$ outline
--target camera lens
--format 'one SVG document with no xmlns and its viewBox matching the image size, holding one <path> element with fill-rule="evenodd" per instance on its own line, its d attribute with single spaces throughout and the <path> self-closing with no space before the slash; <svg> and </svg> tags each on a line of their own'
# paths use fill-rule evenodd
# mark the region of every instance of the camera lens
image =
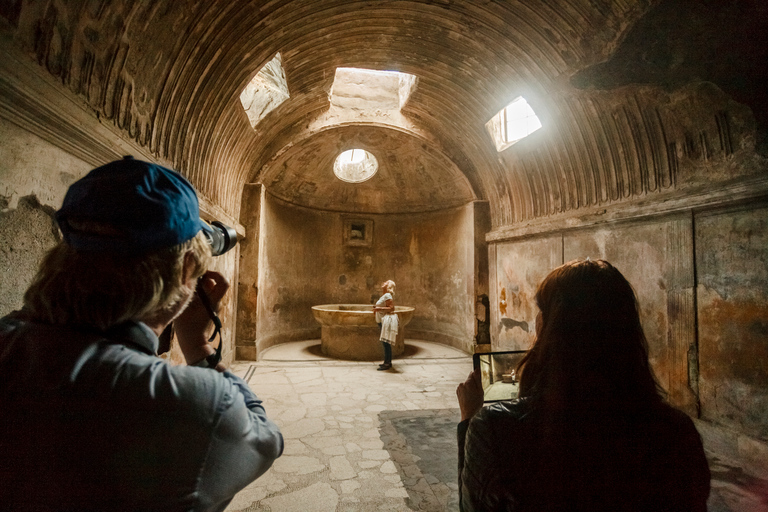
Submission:
<svg viewBox="0 0 768 512">
<path fill-rule="evenodd" d="M 212 256 L 219 256 L 231 250 L 237 243 L 237 234 L 234 228 L 228 226 L 218 221 L 214 221 L 209 224 L 212 228 L 212 232 L 210 233 L 205 232 L 205 235 L 211 247 Z"/>
</svg>

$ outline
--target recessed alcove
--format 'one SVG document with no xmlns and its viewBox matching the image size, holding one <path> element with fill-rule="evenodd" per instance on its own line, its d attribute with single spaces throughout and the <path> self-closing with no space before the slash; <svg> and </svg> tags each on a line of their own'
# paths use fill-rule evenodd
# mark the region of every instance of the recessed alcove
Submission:
<svg viewBox="0 0 768 512">
<path fill-rule="evenodd" d="M 476 287 L 487 288 L 487 283 L 477 284 L 474 269 L 485 245 L 476 241 L 487 224 L 487 210 L 472 202 L 456 207 L 421 213 L 367 213 L 365 217 L 304 207 L 286 202 L 256 186 L 246 190 L 245 205 L 259 204 L 258 213 L 250 215 L 269 235 L 258 249 L 259 272 L 251 271 L 252 253 L 257 247 L 246 242 L 242 250 L 248 260 L 241 260 L 241 287 L 250 288 L 245 276 L 252 276 L 259 291 L 258 323 L 253 326 L 257 352 L 287 341 L 319 339 L 320 329 L 311 312 L 311 307 L 320 304 L 372 304 L 381 294 L 380 283 L 391 278 L 397 283 L 396 301 L 398 305 L 416 307 L 415 315 L 406 329 L 409 337 L 447 344 L 467 350 L 466 340 L 474 337 L 474 308 Z M 296 247 L 313 248 L 297 252 Z"/>
</svg>

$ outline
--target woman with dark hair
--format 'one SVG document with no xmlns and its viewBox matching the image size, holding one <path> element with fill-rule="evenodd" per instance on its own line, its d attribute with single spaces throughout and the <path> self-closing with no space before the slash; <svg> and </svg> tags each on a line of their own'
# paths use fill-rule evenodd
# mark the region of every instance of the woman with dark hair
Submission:
<svg viewBox="0 0 768 512">
<path fill-rule="evenodd" d="M 587 260 L 567 263 L 551 272 L 539 286 L 535 298 L 540 311 L 536 321 L 536 341 L 520 363 L 520 397 L 483 408 L 483 389 L 476 371 L 457 389 L 462 419 L 458 427 L 460 504 L 462 511 L 705 511 L 710 485 L 710 475 L 701 440 L 690 418 L 667 404 L 650 368 L 646 340 L 641 326 L 635 294 L 624 276 L 608 262 Z"/>
</svg>

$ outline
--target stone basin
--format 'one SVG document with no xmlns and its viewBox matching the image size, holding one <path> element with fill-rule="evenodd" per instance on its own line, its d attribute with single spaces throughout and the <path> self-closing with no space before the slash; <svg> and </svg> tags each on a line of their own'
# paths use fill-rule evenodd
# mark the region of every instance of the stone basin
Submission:
<svg viewBox="0 0 768 512">
<path fill-rule="evenodd" d="M 325 356 L 347 360 L 368 361 L 383 360 L 383 349 L 379 340 L 380 329 L 376 323 L 372 305 L 362 304 L 330 304 L 311 307 L 314 317 L 321 325 L 321 351 Z M 395 312 L 398 316 L 399 326 L 396 342 L 392 346 L 393 356 L 401 355 L 404 351 L 405 327 L 412 319 L 415 308 L 404 306 L 395 306 Z"/>
</svg>

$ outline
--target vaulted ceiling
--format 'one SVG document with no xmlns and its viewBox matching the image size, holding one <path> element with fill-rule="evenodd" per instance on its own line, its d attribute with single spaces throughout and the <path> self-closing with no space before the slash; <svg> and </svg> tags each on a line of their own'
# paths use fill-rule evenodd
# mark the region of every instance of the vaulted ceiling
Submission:
<svg viewBox="0 0 768 512">
<path fill-rule="evenodd" d="M 756 172 L 754 147 L 763 152 L 768 9 L 758 0 L 727 3 L 706 1 L 610 0 L 271 0 L 205 1 L 183 0 L 11 0 L 0 7 L 5 29 L 20 47 L 102 118 L 186 174 L 204 195 L 237 219 L 243 185 L 262 182 L 269 192 L 296 204 L 333 211 L 407 212 L 440 209 L 477 199 L 489 201 L 494 228 L 583 209 L 596 208 Z M 398 71 L 415 75 L 419 83 L 399 116 L 330 116 L 329 94 L 337 66 Z M 238 98 L 258 70 L 280 52 L 291 97 L 252 128 Z M 520 94 L 526 97 L 545 127 L 499 154 L 484 126 L 491 117 Z M 356 186 L 337 180 L 331 168 L 336 155 L 354 146 L 366 149 L 378 157 L 382 167 L 372 181 Z M 738 157 L 745 148 L 749 150 L 728 173 L 713 164 Z"/>
</svg>

